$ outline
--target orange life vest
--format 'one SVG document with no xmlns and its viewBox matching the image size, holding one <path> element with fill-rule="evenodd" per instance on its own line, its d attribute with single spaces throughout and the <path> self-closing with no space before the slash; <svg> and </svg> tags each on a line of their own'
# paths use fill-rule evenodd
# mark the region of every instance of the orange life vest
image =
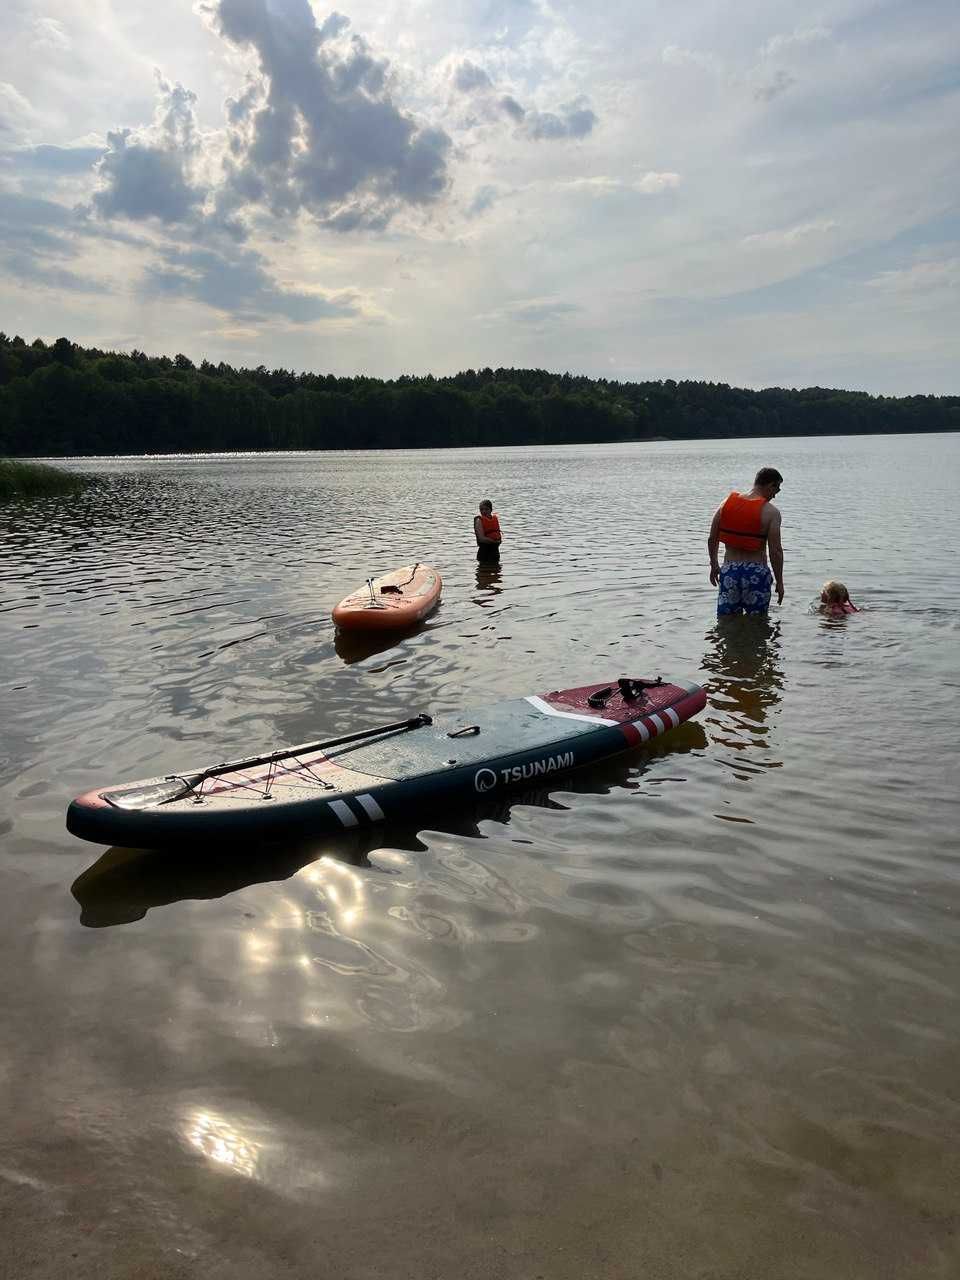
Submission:
<svg viewBox="0 0 960 1280">
<path fill-rule="evenodd" d="M 486 537 L 499 544 L 502 540 L 501 532 L 498 517 L 495 512 L 489 516 L 480 515 L 480 519 L 483 532 Z"/>
<path fill-rule="evenodd" d="M 733 491 L 723 504 L 720 517 L 719 538 L 726 546 L 741 550 L 756 551 L 763 550 L 767 539 L 767 533 L 763 531 L 761 513 L 767 499 L 761 496 L 751 497 Z"/>
</svg>

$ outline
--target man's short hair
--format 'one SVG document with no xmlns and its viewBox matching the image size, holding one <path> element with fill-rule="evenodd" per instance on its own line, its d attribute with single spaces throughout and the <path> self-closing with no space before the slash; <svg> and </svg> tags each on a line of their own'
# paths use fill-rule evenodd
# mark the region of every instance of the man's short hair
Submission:
<svg viewBox="0 0 960 1280">
<path fill-rule="evenodd" d="M 479 504 L 479 508 L 489 507 L 492 512 L 493 506 L 491 500 L 487 499 L 483 499 Z"/>
<path fill-rule="evenodd" d="M 782 484 L 783 478 L 781 474 L 777 469 L 770 467 L 764 467 L 757 472 L 754 483 L 758 487 L 763 487 L 774 484 Z"/>
</svg>

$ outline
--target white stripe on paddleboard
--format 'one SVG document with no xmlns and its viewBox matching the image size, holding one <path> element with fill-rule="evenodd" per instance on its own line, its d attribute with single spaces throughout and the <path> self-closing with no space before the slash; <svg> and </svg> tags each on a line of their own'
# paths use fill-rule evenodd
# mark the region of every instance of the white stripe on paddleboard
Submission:
<svg viewBox="0 0 960 1280">
<path fill-rule="evenodd" d="M 665 713 L 671 720 L 673 727 L 678 727 L 680 722 L 679 716 L 671 706 L 665 709 Z"/>
<path fill-rule="evenodd" d="M 636 721 L 634 722 L 627 722 L 640 734 L 642 742 L 647 742 L 650 738 L 650 732 L 644 724 L 640 721 Z"/>
<path fill-rule="evenodd" d="M 657 726 L 659 734 L 666 731 L 666 727 L 659 714 L 656 713 L 649 716 L 649 720 Z"/>
<path fill-rule="evenodd" d="M 330 808 L 337 816 L 344 827 L 354 827 L 359 825 L 357 817 L 344 800 L 338 800 L 328 802 Z"/>
<path fill-rule="evenodd" d="M 356 797 L 357 802 L 358 802 L 372 821 L 382 821 L 384 818 L 384 813 L 374 798 L 368 794 L 363 794 Z"/>
<path fill-rule="evenodd" d="M 533 695 L 525 697 L 527 701 L 538 710 L 546 714 L 560 718 L 564 718 L 588 723 L 594 725 L 617 726 L 620 722 L 615 720 L 587 714 L 569 712 L 560 710 L 555 708 L 538 696 Z"/>
</svg>

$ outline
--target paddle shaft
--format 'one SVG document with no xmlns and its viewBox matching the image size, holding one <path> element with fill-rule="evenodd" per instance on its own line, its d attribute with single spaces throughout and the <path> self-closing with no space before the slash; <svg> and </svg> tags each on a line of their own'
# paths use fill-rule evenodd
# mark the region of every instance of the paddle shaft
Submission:
<svg viewBox="0 0 960 1280">
<path fill-rule="evenodd" d="M 250 768 L 279 761 L 311 752 L 324 750 L 379 735 L 409 730 L 431 724 L 433 719 L 423 712 L 417 716 L 401 721 L 345 735 L 337 738 L 280 750 L 264 755 L 227 762 L 214 766 L 190 778 L 189 791 L 193 789 L 204 781 L 243 768 Z M 180 780 L 178 775 L 170 775 L 167 780 L 173 781 Z"/>
</svg>

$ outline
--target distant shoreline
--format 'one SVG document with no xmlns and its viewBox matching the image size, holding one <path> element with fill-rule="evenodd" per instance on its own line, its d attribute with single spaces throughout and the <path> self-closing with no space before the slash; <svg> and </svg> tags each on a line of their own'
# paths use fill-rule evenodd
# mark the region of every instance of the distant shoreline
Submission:
<svg viewBox="0 0 960 1280">
<path fill-rule="evenodd" d="M 960 431 L 960 396 L 887 397 L 827 388 L 746 390 L 723 383 L 682 381 L 618 382 L 535 369 L 479 369 L 440 378 L 405 376 L 391 380 L 245 368 L 173 358 L 83 348 L 62 337 L 49 345 L 0 334 L 0 456 L 49 458 L 223 453 L 538 446 L 861 435 L 921 434 Z"/>
<path fill-rule="evenodd" d="M 367 453 L 382 452 L 401 453 L 421 451 L 438 452 L 454 452 L 478 449 L 529 448 L 580 448 L 585 446 L 672 443 L 696 444 L 729 441 L 792 439 L 833 439 L 955 434 L 960 428 L 924 431 L 900 432 L 894 430 L 873 432 L 815 434 L 783 433 L 778 436 L 705 436 L 695 439 L 659 436 L 622 440 L 596 440 L 537 443 L 522 442 L 493 445 L 476 444 L 464 445 L 378 445 L 359 448 L 346 446 L 319 448 L 263 448 L 205 450 L 193 449 L 142 452 L 74 454 L 40 454 L 24 455 L 13 460 L 19 462 L 40 464 L 82 460 L 108 460 L 192 457 L 293 456 L 311 453 Z"/>
</svg>

